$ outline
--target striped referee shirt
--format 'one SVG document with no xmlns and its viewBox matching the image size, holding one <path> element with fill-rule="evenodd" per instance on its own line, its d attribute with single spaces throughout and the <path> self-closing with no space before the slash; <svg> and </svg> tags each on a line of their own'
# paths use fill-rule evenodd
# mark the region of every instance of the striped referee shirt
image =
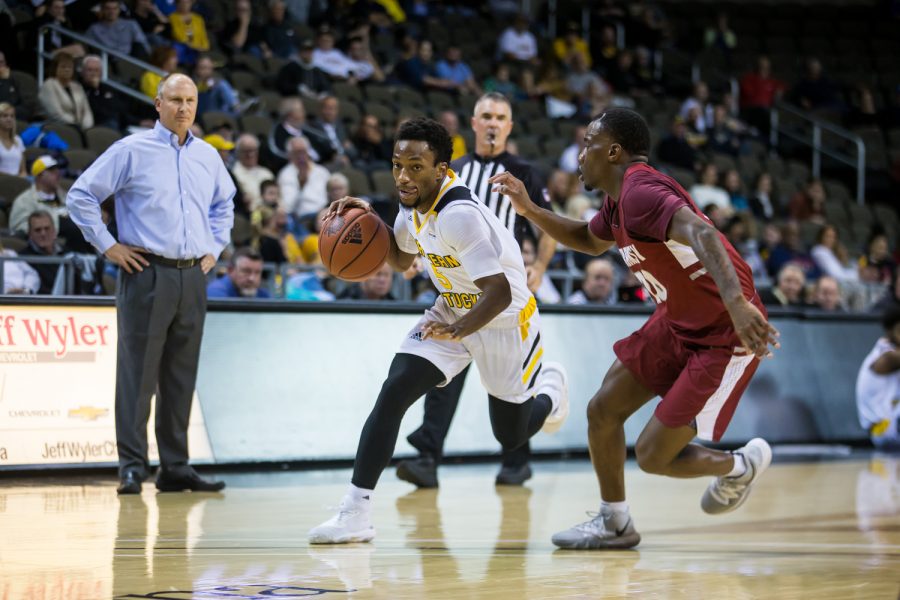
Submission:
<svg viewBox="0 0 900 600">
<path fill-rule="evenodd" d="M 513 234 L 517 242 L 521 245 L 523 237 L 528 236 L 536 240 L 539 234 L 528 221 L 516 213 L 507 197 L 492 191 L 488 180 L 496 175 L 507 171 L 523 182 L 532 201 L 540 207 L 549 209 L 550 205 L 546 198 L 546 192 L 543 178 L 537 169 L 528 162 L 505 151 L 491 158 L 484 158 L 474 153 L 469 153 L 451 163 L 451 168 L 456 172 L 460 179 L 474 194 L 480 201 L 484 203 Z"/>
</svg>

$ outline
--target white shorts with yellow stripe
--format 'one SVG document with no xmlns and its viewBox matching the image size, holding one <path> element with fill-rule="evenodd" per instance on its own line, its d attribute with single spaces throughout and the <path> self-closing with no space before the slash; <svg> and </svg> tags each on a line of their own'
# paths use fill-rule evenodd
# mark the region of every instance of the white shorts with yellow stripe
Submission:
<svg viewBox="0 0 900 600">
<path fill-rule="evenodd" d="M 540 317 L 533 298 L 520 314 L 520 322 L 518 326 L 507 328 L 484 328 L 465 338 L 460 342 L 422 338 L 421 329 L 426 321 L 437 321 L 447 323 L 455 322 L 458 318 L 441 299 L 429 309 L 407 335 L 398 351 L 422 357 L 434 364 L 447 378 L 441 385 L 445 385 L 473 361 L 477 365 L 483 385 L 489 394 L 499 399 L 519 405 L 533 396 L 542 366 L 543 347 L 540 332 Z"/>
</svg>

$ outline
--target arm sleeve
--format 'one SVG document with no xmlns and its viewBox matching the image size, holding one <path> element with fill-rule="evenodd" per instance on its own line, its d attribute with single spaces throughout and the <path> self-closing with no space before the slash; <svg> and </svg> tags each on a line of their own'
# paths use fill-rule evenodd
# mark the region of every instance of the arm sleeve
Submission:
<svg viewBox="0 0 900 600">
<path fill-rule="evenodd" d="M 611 203 L 608 198 L 603 204 L 600 210 L 593 217 L 589 223 L 589 229 L 592 234 L 599 239 L 610 241 L 615 239 L 612 233 L 611 224 Z"/>
<path fill-rule="evenodd" d="M 131 156 L 126 146 L 119 141 L 100 156 L 75 182 L 67 194 L 66 203 L 70 218 L 81 230 L 86 240 L 103 253 L 117 242 L 109 232 L 101 217 L 100 204 L 124 186 L 130 176 Z"/>
<path fill-rule="evenodd" d="M 493 243 L 490 228 L 476 207 L 458 206 L 444 210 L 439 228 L 439 234 L 443 242 L 452 249 L 469 276 L 474 281 L 478 279 L 503 272 L 498 249 Z"/>
<path fill-rule="evenodd" d="M 237 190 L 231 175 L 220 158 L 216 156 L 218 169 L 215 189 L 209 211 L 209 221 L 216 247 L 210 249 L 210 253 L 217 259 L 230 241 L 230 234 L 234 220 L 234 204 L 233 200 Z"/>
<path fill-rule="evenodd" d="M 636 180 L 624 201 L 620 200 L 620 208 L 623 212 L 625 228 L 629 233 L 655 240 L 666 242 L 668 227 L 674 214 L 681 208 L 691 206 L 689 201 L 664 184 L 646 179 Z"/>
<path fill-rule="evenodd" d="M 393 231 L 397 245 L 400 250 L 409 254 L 418 254 L 418 249 L 406 223 L 407 214 L 403 210 L 399 210 L 394 224 Z"/>
</svg>

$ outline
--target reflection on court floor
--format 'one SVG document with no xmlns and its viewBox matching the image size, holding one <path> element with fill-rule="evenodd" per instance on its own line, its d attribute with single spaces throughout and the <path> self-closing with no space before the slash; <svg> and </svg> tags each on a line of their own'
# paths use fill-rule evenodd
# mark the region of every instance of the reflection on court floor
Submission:
<svg viewBox="0 0 900 600">
<path fill-rule="evenodd" d="M 350 475 L 347 470 L 223 475 L 230 485 L 225 494 L 157 494 L 149 483 L 140 497 L 116 497 L 114 477 L 0 480 L 0 599 L 37 598 L 128 598 L 185 599 L 334 597 L 395 598 L 897 598 L 900 591 L 900 459 L 877 455 L 849 460 L 797 463 L 776 462 L 743 508 L 720 518 L 703 514 L 698 505 L 706 480 L 675 480 L 645 475 L 628 465 L 629 503 L 643 541 L 635 551 L 602 553 L 554 550 L 550 535 L 585 518 L 585 511 L 596 511 L 600 500 L 588 461 L 536 462 L 534 479 L 522 488 L 493 486 L 494 465 L 443 467 L 440 490 L 415 490 L 387 471 L 378 486 L 374 517 L 378 535 L 374 544 L 309 547 L 305 531 L 330 514 Z"/>
</svg>

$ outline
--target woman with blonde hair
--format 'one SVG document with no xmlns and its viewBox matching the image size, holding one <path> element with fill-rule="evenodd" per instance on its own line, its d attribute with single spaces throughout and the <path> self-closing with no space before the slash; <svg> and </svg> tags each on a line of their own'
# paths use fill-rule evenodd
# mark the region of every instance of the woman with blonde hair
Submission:
<svg viewBox="0 0 900 600">
<path fill-rule="evenodd" d="M 21 137 L 17 135 L 15 106 L 3 101 L 0 105 L 0 173 L 24 177 L 26 174 L 24 156 L 25 147 Z"/>
<path fill-rule="evenodd" d="M 49 67 L 50 76 L 45 80 L 41 86 L 38 94 L 41 106 L 50 121 L 60 122 L 76 126 L 84 130 L 91 128 L 94 124 L 93 115 L 87 97 L 81 84 L 74 79 L 75 68 L 74 59 L 69 53 L 59 52 L 53 58 Z"/>
</svg>

